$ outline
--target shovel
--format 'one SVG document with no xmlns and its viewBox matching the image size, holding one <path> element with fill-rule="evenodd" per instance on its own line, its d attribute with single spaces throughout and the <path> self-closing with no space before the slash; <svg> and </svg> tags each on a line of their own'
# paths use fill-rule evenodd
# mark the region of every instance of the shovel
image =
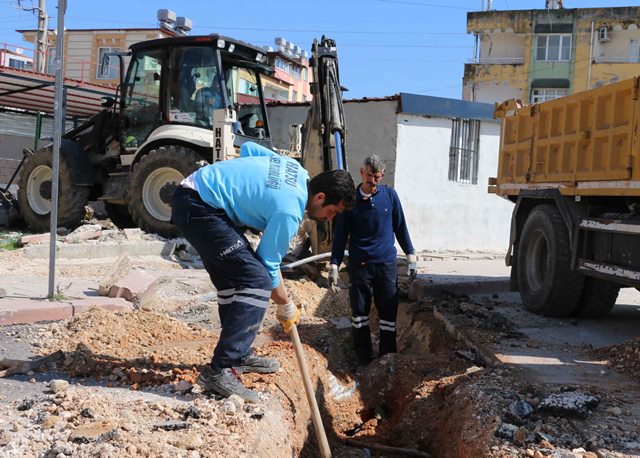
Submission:
<svg viewBox="0 0 640 458">
<path fill-rule="evenodd" d="M 293 342 L 298 363 L 301 373 L 307 398 L 311 411 L 313 422 L 321 458 L 331 458 L 331 453 L 326 435 L 315 396 L 302 346 L 296 325 L 294 324 L 291 330 L 291 337 Z"/>
</svg>

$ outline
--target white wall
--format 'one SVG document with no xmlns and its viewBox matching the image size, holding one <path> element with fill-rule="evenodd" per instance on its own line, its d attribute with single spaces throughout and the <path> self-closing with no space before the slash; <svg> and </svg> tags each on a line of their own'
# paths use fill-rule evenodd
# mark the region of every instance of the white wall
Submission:
<svg viewBox="0 0 640 458">
<path fill-rule="evenodd" d="M 400 114 L 398 118 L 398 133 L 395 186 L 402 203 L 412 241 L 416 250 L 461 251 L 494 251 L 505 252 L 508 244 L 510 220 L 513 204 L 487 192 L 488 177 L 495 177 L 497 172 L 499 137 L 499 123 L 481 122 L 478 183 L 474 185 L 448 181 L 448 167 L 451 125 L 451 120 L 447 119 Z"/>
</svg>

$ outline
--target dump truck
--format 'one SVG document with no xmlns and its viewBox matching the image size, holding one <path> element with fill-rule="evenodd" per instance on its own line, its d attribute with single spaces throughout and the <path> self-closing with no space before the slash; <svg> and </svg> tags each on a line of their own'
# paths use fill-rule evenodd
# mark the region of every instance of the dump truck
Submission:
<svg viewBox="0 0 640 458">
<path fill-rule="evenodd" d="M 149 40 L 132 45 L 129 51 L 117 52 L 112 56 L 120 59 L 121 81 L 113 97 L 106 97 L 103 102 L 105 109 L 61 136 L 58 225 L 73 228 L 83 221 L 86 203 L 98 200 L 103 202 L 108 216 L 120 227 L 136 227 L 167 237 L 178 236 L 178 229 L 170 223 L 172 194 L 181 180 L 203 165 L 235 157 L 241 145 L 249 140 L 272 148 L 261 77 L 274 71 L 268 64 L 266 51 L 245 42 L 217 34 L 202 36 L 187 36 Z M 27 154 L 20 175 L 17 200 L 21 215 L 33 231 L 48 231 L 50 225 L 52 184 L 52 145 Z M 346 164 L 343 148 L 344 127 L 337 147 L 326 137 L 317 137 L 322 147 L 305 161 L 305 165 L 315 162 L 314 174 Z M 339 105 L 339 112 L 315 113 L 320 120 L 314 130 L 319 134 L 338 131 L 330 119 L 341 114 L 341 100 L 334 101 L 333 80 L 326 79 L 314 82 L 320 108 Z M 336 68 L 335 43 L 323 37 L 321 44 L 314 43 L 314 74 L 323 77 L 325 68 Z M 130 58 L 125 77 L 124 57 Z M 328 91 L 332 93 L 325 97 L 319 96 Z"/>
<path fill-rule="evenodd" d="M 614 305 L 621 287 L 640 287 L 640 174 L 640 135 L 638 131 L 640 120 L 639 77 L 538 104 L 523 106 L 513 100 L 497 106 L 495 116 L 504 118 L 502 123 L 497 177 L 489 179 L 489 192 L 514 202 L 506 264 L 511 267 L 511 286 L 513 291 L 519 291 L 525 308 L 537 314 L 560 317 L 575 316 L 596 318 L 607 314 Z"/>
</svg>

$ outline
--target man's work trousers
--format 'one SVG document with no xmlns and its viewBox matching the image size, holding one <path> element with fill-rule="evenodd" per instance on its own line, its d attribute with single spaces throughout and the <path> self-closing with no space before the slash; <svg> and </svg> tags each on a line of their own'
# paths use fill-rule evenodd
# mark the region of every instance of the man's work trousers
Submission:
<svg viewBox="0 0 640 458">
<path fill-rule="evenodd" d="M 223 210 L 213 208 L 204 202 L 196 191 L 182 187 L 178 187 L 172 199 L 172 221 L 178 228 L 186 240 L 197 250 L 210 277 L 217 290 L 219 313 L 222 329 L 211 363 L 213 368 L 225 368 L 235 366 L 248 356 L 266 310 L 271 293 L 271 280 L 265 267 L 254 252 L 243 233 L 229 218 Z"/>
<path fill-rule="evenodd" d="M 352 332 L 354 347 L 361 362 L 367 362 L 373 358 L 369 321 L 369 317 L 372 295 L 378 313 L 380 334 L 379 347 L 380 356 L 392 352 L 396 352 L 396 320 L 398 305 L 397 266 L 396 261 L 384 263 L 358 263 L 354 265 L 349 264 L 350 286 L 350 302 L 352 310 Z"/>
</svg>

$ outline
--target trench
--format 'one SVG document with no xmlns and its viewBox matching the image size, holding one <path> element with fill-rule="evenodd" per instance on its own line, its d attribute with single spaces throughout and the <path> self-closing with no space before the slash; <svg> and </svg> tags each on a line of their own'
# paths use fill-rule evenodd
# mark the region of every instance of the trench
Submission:
<svg viewBox="0 0 640 458">
<path fill-rule="evenodd" d="M 427 299 L 413 302 L 403 301 L 400 305 L 397 319 L 398 339 L 398 353 L 385 355 L 374 360 L 365 368 L 358 367 L 355 353 L 352 348 L 350 328 L 331 330 L 331 347 L 322 349 L 327 361 L 327 372 L 319 377 L 319 383 L 324 385 L 324 395 L 320 406 L 334 456 L 414 456 L 453 457 L 482 456 L 484 444 L 470 437 L 486 434 L 488 428 L 477 417 L 477 407 L 464 388 L 470 383 L 470 373 L 484 370 L 456 352 L 466 348 L 448 336 L 442 324 L 434 319 L 432 304 Z M 318 456 L 313 430 L 308 432 L 308 444 L 302 448 L 301 456 Z M 373 309 L 370 320 L 374 352 L 377 347 L 377 319 Z M 318 344 L 311 339 L 306 344 L 319 349 Z"/>
</svg>

